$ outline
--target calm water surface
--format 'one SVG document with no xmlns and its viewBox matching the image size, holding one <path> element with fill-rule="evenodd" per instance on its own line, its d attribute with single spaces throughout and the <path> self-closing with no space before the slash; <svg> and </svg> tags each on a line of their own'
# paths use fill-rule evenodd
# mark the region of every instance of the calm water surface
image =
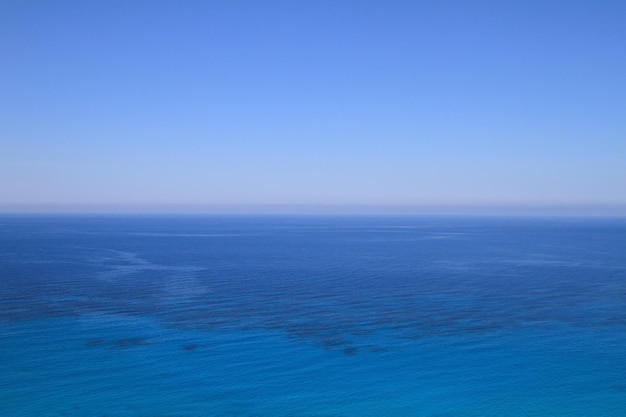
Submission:
<svg viewBox="0 0 626 417">
<path fill-rule="evenodd" d="M 0 416 L 114 416 L 167 417 L 232 416 L 279 417 L 460 416 L 626 416 L 626 219 L 397 217 L 204 217 L 4 216 L 0 218 Z"/>
</svg>

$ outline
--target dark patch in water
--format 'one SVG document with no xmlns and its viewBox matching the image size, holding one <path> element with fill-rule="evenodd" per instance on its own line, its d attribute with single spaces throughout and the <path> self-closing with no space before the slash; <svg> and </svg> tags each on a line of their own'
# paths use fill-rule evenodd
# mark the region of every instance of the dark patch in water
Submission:
<svg viewBox="0 0 626 417">
<path fill-rule="evenodd" d="M 349 347 L 344 349 L 343 350 L 344 355 L 349 356 L 355 356 L 358 352 L 357 348 L 353 347 Z"/>
<path fill-rule="evenodd" d="M 99 339 L 89 339 L 84 342 L 84 345 L 87 347 L 98 346 L 103 344 L 104 342 L 103 340 Z"/>
<path fill-rule="evenodd" d="M 113 341 L 113 346 L 117 348 L 124 348 L 135 347 L 145 345 L 148 343 L 146 338 L 138 338 L 134 337 L 132 338 L 117 339 Z"/>
<path fill-rule="evenodd" d="M 626 385 L 625 385 L 617 384 L 619 385 L 614 385 L 611 387 L 614 392 L 625 393 L 626 393 Z"/>
<path fill-rule="evenodd" d="M 198 349 L 198 345 L 194 344 L 187 344 L 189 345 L 184 345 L 183 348 L 186 351 L 190 352 L 194 351 Z"/>
</svg>

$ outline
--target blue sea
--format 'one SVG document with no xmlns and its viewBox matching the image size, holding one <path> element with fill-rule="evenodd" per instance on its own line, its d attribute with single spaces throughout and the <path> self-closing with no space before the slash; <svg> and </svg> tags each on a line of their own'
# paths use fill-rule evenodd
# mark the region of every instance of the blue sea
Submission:
<svg viewBox="0 0 626 417">
<path fill-rule="evenodd" d="M 414 416 L 436 417 L 626 416 L 626 219 L 562 218 L 325 216 L 5 216 L 0 217 L 0 416 L 129 417 L 377 417 Z"/>
</svg>

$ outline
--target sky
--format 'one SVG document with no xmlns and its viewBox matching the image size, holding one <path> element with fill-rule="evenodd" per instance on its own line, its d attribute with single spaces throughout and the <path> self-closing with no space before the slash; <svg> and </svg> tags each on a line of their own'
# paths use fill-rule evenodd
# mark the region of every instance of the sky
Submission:
<svg viewBox="0 0 626 417">
<path fill-rule="evenodd" d="M 144 1 L 134 0 L 0 0 L 0 211 L 293 212 L 399 212 L 552 211 L 626 214 L 626 2 L 602 0 L 438 1 L 298 0 Z"/>
</svg>

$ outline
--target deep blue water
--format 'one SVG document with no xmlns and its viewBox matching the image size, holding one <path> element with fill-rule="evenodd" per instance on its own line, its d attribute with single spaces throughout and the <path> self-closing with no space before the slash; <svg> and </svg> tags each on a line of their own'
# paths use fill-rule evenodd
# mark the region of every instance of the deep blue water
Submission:
<svg viewBox="0 0 626 417">
<path fill-rule="evenodd" d="M 0 416 L 116 416 L 165 417 L 234 416 L 277 417 L 460 416 L 626 416 L 626 219 L 397 217 L 204 217 L 4 216 L 0 218 Z"/>
</svg>

